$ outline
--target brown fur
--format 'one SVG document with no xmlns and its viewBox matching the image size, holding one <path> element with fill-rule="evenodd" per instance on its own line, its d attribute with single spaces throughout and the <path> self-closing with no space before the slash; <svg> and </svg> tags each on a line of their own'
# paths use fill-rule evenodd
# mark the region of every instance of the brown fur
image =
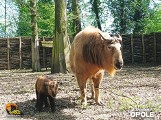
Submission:
<svg viewBox="0 0 161 120">
<path fill-rule="evenodd" d="M 36 90 L 36 94 L 37 98 L 36 109 L 37 107 L 38 111 L 41 111 L 44 103 L 46 107 L 48 106 L 48 102 L 47 98 L 49 98 L 50 103 L 51 107 L 51 110 L 54 111 L 55 111 L 55 98 L 58 90 L 58 86 L 57 81 L 55 81 L 52 79 L 45 76 L 39 76 L 37 79 L 35 86 Z"/>
<path fill-rule="evenodd" d="M 88 27 L 77 34 L 75 37 L 71 47 L 70 56 L 69 55 L 71 69 L 74 73 L 76 77 L 78 84 L 80 88 L 82 101 L 83 103 L 87 104 L 86 95 L 86 85 L 87 79 L 91 79 L 90 80 L 92 91 L 92 96 L 93 98 L 95 93 L 95 101 L 100 105 L 101 101 L 99 97 L 99 87 L 104 74 L 104 70 L 106 70 L 113 77 L 116 71 L 116 63 L 121 63 L 117 65 L 121 65 L 121 67 L 119 67 L 119 70 L 122 66 L 123 60 L 122 59 L 122 55 L 120 49 L 121 45 L 117 39 L 117 37 L 110 37 L 109 33 L 104 33 L 98 29 L 93 27 Z"/>
<path fill-rule="evenodd" d="M 90 39 L 92 40 L 90 40 L 85 44 L 83 46 L 83 51 L 82 55 L 83 53 L 83 58 L 86 62 L 98 65 L 98 66 L 102 67 L 103 65 L 102 60 L 103 62 L 103 56 L 102 51 L 104 48 L 104 43 L 103 45 L 102 41 L 99 40 L 98 37 L 99 34 L 95 34 L 91 36 Z"/>
</svg>

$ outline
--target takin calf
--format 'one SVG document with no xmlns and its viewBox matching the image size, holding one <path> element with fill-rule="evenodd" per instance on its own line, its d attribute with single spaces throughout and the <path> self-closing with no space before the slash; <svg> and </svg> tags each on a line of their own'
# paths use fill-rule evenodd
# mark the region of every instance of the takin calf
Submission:
<svg viewBox="0 0 161 120">
<path fill-rule="evenodd" d="M 45 76 L 39 76 L 37 79 L 35 86 L 36 90 L 36 95 L 37 99 L 36 106 L 35 106 L 39 112 L 42 110 L 43 104 L 45 104 L 45 107 L 48 107 L 48 102 L 47 98 L 48 98 L 50 102 L 51 110 L 53 113 L 55 110 L 55 98 L 58 90 L 58 86 L 57 81 L 55 81 Z"/>
</svg>

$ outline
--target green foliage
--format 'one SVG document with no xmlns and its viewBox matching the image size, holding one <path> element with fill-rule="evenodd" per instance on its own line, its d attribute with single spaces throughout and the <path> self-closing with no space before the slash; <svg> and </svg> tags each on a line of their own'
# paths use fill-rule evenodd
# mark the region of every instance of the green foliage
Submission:
<svg viewBox="0 0 161 120">
<path fill-rule="evenodd" d="M 38 18 L 38 22 L 39 36 L 47 36 L 51 37 L 53 36 L 54 28 L 54 18 L 55 20 L 54 13 L 55 9 L 54 4 L 52 1 L 53 0 L 39 0 L 37 4 L 37 9 L 38 15 L 37 13 Z M 16 0 L 18 1 L 16 2 L 19 9 L 19 20 L 17 24 L 18 24 L 18 28 L 17 33 L 18 36 L 31 36 L 32 33 L 31 28 L 31 16 L 30 11 L 29 2 L 21 1 Z"/>
<path fill-rule="evenodd" d="M 72 11 L 72 4 L 71 0 L 67 0 L 67 24 L 68 30 L 67 28 L 68 32 L 68 35 L 71 36 L 75 33 L 73 26 L 73 20 L 78 17 L 74 15 Z"/>
<path fill-rule="evenodd" d="M 55 25 L 54 23 L 55 19 L 54 15 L 55 7 L 51 0 L 48 0 L 48 3 L 47 0 L 39 0 L 38 5 L 38 24 L 39 32 L 39 36 L 51 36 L 49 37 L 53 36 Z"/>
<path fill-rule="evenodd" d="M 150 0 L 142 0 L 144 1 L 137 0 L 134 5 L 134 15 L 133 16 L 134 26 L 135 24 L 134 28 L 133 33 L 138 33 L 136 34 L 141 33 L 145 32 L 144 31 L 145 26 L 144 21 L 145 23 L 145 19 L 148 15 L 149 7 Z"/>
<path fill-rule="evenodd" d="M 67 24 L 68 24 L 67 26 L 68 30 L 68 34 L 71 38 L 71 41 L 72 39 L 81 29 L 80 13 L 78 6 L 79 8 L 79 0 L 67 0 Z"/>
<path fill-rule="evenodd" d="M 97 27 L 96 21 L 95 20 L 95 16 L 93 12 L 92 11 L 92 6 L 89 1 L 80 1 L 79 4 L 80 8 L 80 12 L 81 16 L 80 14 L 81 18 L 82 26 L 83 28 L 88 26 L 91 25 Z"/>
<path fill-rule="evenodd" d="M 78 17 L 76 16 L 71 12 L 68 12 L 67 15 L 68 20 L 67 18 L 68 31 L 68 35 L 71 36 L 75 33 L 73 26 L 73 19 Z"/>
<path fill-rule="evenodd" d="M 144 31 L 144 25 L 145 27 L 144 20 L 146 17 L 148 12 L 150 1 L 151 0 L 114 0 L 109 0 L 108 5 L 112 15 L 114 19 L 113 24 L 114 30 L 112 31 L 117 32 L 124 34 L 132 33 L 136 34 L 140 33 Z"/>
<path fill-rule="evenodd" d="M 18 20 L 19 18 L 17 25 L 18 23 L 17 36 L 31 36 L 32 35 L 31 26 L 32 28 L 31 23 L 31 19 L 29 6 L 29 2 L 22 2 L 21 0 L 21 3 L 18 3 L 19 12 L 19 16 Z"/>
<path fill-rule="evenodd" d="M 161 32 L 161 4 L 159 5 L 155 8 L 155 9 L 150 11 L 149 13 L 149 17 L 146 18 L 145 23 L 146 24 L 145 29 L 145 33 L 149 33 L 147 34 L 154 32 Z"/>
<path fill-rule="evenodd" d="M 103 31 L 111 31 L 115 33 L 129 34 L 130 33 L 138 34 L 142 33 L 161 32 L 161 5 L 159 5 L 155 8 L 153 8 L 151 0 L 98 0 L 98 6 L 94 6 L 94 1 L 96 0 L 84 0 L 82 1 L 78 1 L 79 13 L 80 11 L 81 26 L 82 28 L 86 27 L 90 25 L 97 27 L 98 27 L 98 20 L 101 24 L 101 27 Z M 28 0 L 8 0 L 6 1 L 10 1 L 7 5 L 10 3 L 15 5 L 13 6 L 11 5 L 9 6 L 15 8 L 16 12 L 13 17 L 8 17 L 7 16 L 7 27 L 10 31 L 11 32 L 6 34 L 12 34 L 12 36 L 31 36 L 31 17 L 29 4 Z M 55 12 L 54 0 L 38 0 L 37 2 L 38 20 L 39 36 L 47 36 L 52 37 L 55 30 L 54 31 L 55 25 L 55 19 L 54 10 Z M 74 15 L 72 11 L 72 4 L 71 0 L 67 0 L 67 13 L 68 27 L 68 31 L 69 35 L 73 35 L 75 32 L 73 25 L 73 20 L 77 18 L 79 16 Z M 0 35 L 5 33 L 5 27 L 3 23 L 1 21 L 0 25 L 1 29 L 0 30 L 1 34 Z M 98 9 L 98 13 L 97 18 L 95 12 L 96 8 Z M 0 16 L 0 20 L 4 21 L 4 16 Z M 11 14 L 7 13 L 8 15 L 9 16 Z M 155 3 L 156 5 L 159 3 Z M 4 12 L 3 10 L 2 13 Z"/>
<path fill-rule="evenodd" d="M 92 11 L 94 12 L 95 16 L 95 20 L 99 29 L 101 30 L 102 29 L 101 25 L 100 21 L 101 23 L 100 18 L 100 12 L 101 10 L 99 6 L 101 5 L 101 4 L 100 0 L 90 0 L 90 2 L 92 6 Z"/>
</svg>

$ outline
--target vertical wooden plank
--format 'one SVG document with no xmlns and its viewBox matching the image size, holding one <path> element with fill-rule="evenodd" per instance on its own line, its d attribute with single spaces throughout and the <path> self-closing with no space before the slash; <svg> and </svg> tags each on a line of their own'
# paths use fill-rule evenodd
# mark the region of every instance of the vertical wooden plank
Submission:
<svg viewBox="0 0 161 120">
<path fill-rule="evenodd" d="M 145 60 L 145 47 L 144 38 L 144 34 L 142 34 L 142 48 L 143 52 L 142 50 L 143 54 L 142 52 L 143 56 L 143 63 L 147 62 Z"/>
<path fill-rule="evenodd" d="M 21 70 L 22 68 L 22 41 L 20 36 L 19 38 L 19 62 L 20 60 L 19 66 Z"/>
<path fill-rule="evenodd" d="M 133 34 L 131 34 L 131 52 L 132 64 L 134 63 L 134 57 L 133 44 Z"/>
<path fill-rule="evenodd" d="M 46 60 L 46 51 L 44 46 L 43 49 L 43 67 L 46 68 L 47 71 L 47 66 L 46 63 L 47 65 Z M 45 41 L 45 38 L 43 36 L 43 41 Z"/>
<path fill-rule="evenodd" d="M 11 68 L 10 59 L 10 40 L 11 39 L 7 38 L 7 53 L 8 65 L 8 70 L 12 69 Z"/>
<path fill-rule="evenodd" d="M 121 46 L 122 56 L 124 59 L 123 48 L 123 38 L 121 44 Z M 121 37 L 123 36 L 122 34 Z"/>
<path fill-rule="evenodd" d="M 156 63 L 156 36 L 154 32 L 154 63 Z"/>
</svg>

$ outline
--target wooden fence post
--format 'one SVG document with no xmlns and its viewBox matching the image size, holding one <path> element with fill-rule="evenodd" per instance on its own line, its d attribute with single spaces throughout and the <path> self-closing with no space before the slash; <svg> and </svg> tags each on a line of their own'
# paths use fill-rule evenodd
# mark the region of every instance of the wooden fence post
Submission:
<svg viewBox="0 0 161 120">
<path fill-rule="evenodd" d="M 122 58 L 124 58 L 123 53 L 123 41 L 122 39 L 121 46 L 122 46 L 121 49 L 122 54 Z M 122 38 L 122 35 L 121 36 Z"/>
<path fill-rule="evenodd" d="M 22 68 L 22 40 L 20 36 L 19 38 L 19 59 L 20 61 L 19 66 L 21 70 Z"/>
<path fill-rule="evenodd" d="M 144 38 L 144 34 L 142 34 L 142 48 L 143 52 L 142 50 L 143 54 L 142 52 L 143 56 L 143 63 L 145 63 L 145 47 Z"/>
<path fill-rule="evenodd" d="M 154 32 L 154 63 L 156 63 L 156 36 Z"/>
<path fill-rule="evenodd" d="M 46 63 L 47 65 L 46 60 L 46 50 L 43 46 L 43 67 L 46 68 L 47 71 L 47 66 Z M 43 41 L 45 41 L 45 38 L 43 36 Z"/>
<path fill-rule="evenodd" d="M 12 69 L 11 68 L 10 57 L 10 40 L 11 39 L 7 38 L 7 53 L 8 65 L 8 70 Z"/>
<path fill-rule="evenodd" d="M 134 63 L 134 57 L 133 44 L 133 34 L 131 34 L 131 52 L 132 64 Z"/>
</svg>

